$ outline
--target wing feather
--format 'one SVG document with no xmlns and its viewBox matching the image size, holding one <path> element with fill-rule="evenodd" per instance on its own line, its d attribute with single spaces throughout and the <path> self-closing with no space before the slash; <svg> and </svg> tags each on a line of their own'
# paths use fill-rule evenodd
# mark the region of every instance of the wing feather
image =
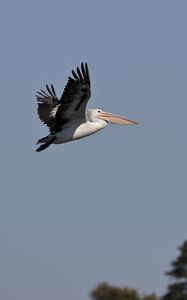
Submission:
<svg viewBox="0 0 187 300">
<path fill-rule="evenodd" d="M 62 129 L 63 125 L 73 119 L 78 119 L 85 120 L 85 112 L 87 103 L 91 95 L 91 88 L 89 72 L 87 63 L 81 63 L 81 68 L 77 67 L 76 72 L 72 70 L 73 79 L 72 77 L 68 77 L 68 81 L 60 100 L 57 96 L 54 88 L 52 83 L 50 87 L 46 85 L 47 92 L 43 90 L 38 91 L 36 98 L 38 102 L 38 113 L 41 120 L 44 123 L 49 127 L 51 133 L 55 133 Z"/>
<path fill-rule="evenodd" d="M 76 71 L 72 70 L 72 74 L 75 79 L 78 80 L 79 78 L 75 72 Z"/>
<path fill-rule="evenodd" d="M 38 91 L 36 96 L 38 104 L 38 114 L 40 118 L 41 121 L 49 127 L 51 133 L 53 132 L 56 126 L 56 122 L 55 118 L 57 109 L 60 104 L 60 102 L 56 95 L 55 89 L 54 88 L 52 84 L 51 87 L 51 91 L 48 85 L 46 85 L 46 90 L 47 88 L 48 93 L 47 93 L 43 90 Z"/>
<path fill-rule="evenodd" d="M 68 77 L 68 82 L 65 88 L 60 100 L 61 104 L 58 109 L 56 116 L 58 124 L 66 122 L 66 120 L 76 119 L 80 118 L 81 119 L 85 119 L 85 112 L 87 103 L 91 95 L 91 87 L 88 67 L 86 62 L 84 65 L 82 62 L 81 67 L 81 72 L 79 68 L 77 68 L 77 74 L 75 71 L 71 71 L 74 78 L 70 77 Z"/>
<path fill-rule="evenodd" d="M 80 82 L 82 83 L 83 81 L 83 77 L 79 68 L 77 66 L 77 73 L 79 77 Z"/>
</svg>

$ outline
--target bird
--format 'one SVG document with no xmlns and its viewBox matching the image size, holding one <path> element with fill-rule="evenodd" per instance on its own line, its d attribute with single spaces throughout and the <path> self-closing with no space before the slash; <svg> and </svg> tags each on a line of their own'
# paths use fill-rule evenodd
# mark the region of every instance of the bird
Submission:
<svg viewBox="0 0 187 300">
<path fill-rule="evenodd" d="M 90 109 L 86 110 L 87 104 L 91 96 L 91 85 L 88 64 L 81 62 L 81 68 L 77 67 L 76 70 L 72 70 L 72 77 L 68 76 L 68 81 L 60 98 L 58 98 L 55 90 L 53 84 L 49 85 L 46 84 L 46 92 L 42 88 L 37 93 L 36 97 L 38 105 L 38 114 L 41 121 L 49 127 L 49 134 L 46 136 L 38 140 L 37 144 L 41 145 L 35 150 L 39 152 L 47 148 L 52 144 L 60 144 L 80 139 L 95 133 L 106 127 L 108 123 L 111 123 L 121 125 L 130 125 L 137 124 L 137 122 L 118 115 L 107 112 L 100 109 Z"/>
</svg>

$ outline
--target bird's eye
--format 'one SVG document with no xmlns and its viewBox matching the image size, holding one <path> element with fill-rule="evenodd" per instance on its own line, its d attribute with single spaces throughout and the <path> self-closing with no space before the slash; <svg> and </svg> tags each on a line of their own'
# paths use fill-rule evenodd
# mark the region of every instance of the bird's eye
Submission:
<svg viewBox="0 0 187 300">
<path fill-rule="evenodd" d="M 102 112 L 100 111 L 102 110 L 98 110 L 98 113 Z"/>
</svg>

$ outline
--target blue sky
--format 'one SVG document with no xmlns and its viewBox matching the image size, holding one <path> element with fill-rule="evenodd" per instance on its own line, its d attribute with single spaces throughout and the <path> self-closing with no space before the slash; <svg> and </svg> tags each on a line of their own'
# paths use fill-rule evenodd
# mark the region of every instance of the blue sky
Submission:
<svg viewBox="0 0 187 300">
<path fill-rule="evenodd" d="M 187 187 L 186 183 L 187 167 L 186 155 L 187 151 L 186 128 L 187 94 L 187 42 L 186 37 L 187 17 L 187 1 L 147 1 L 88 1 L 84 0 L 76 1 L 19 1 L 2 1 L 0 15 L 1 55 L 1 144 L 0 237 L 1 242 L 0 259 L 0 295 L 3 300 L 59 299 L 76 300 L 89 299 L 89 292 L 99 282 L 106 281 L 112 284 L 135 287 L 142 293 L 149 293 L 153 291 L 159 295 L 164 293 L 169 282 L 164 273 L 178 253 L 177 247 L 181 245 L 186 238 L 187 218 Z M 72 69 L 80 65 L 82 61 L 88 61 L 92 83 L 92 98 L 88 105 L 91 108 L 99 108 L 126 116 L 139 122 L 138 126 L 127 127 L 111 125 L 96 135 L 74 142 L 51 147 L 40 153 L 35 153 L 35 143 L 37 139 L 47 134 L 47 128 L 38 120 L 35 96 L 37 90 L 44 88 L 46 83 L 53 83 L 60 96 Z"/>
</svg>

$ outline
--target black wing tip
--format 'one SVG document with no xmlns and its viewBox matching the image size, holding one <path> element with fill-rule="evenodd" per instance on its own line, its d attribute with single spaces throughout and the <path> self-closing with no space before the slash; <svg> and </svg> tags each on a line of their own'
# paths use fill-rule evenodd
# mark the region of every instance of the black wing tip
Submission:
<svg viewBox="0 0 187 300">
<path fill-rule="evenodd" d="M 53 97 L 53 94 L 48 84 L 46 84 L 46 88 L 49 94 Z"/>
<path fill-rule="evenodd" d="M 90 81 L 89 70 L 87 62 L 83 63 L 82 61 L 81 66 L 82 71 L 84 74 L 85 80 L 88 81 L 86 82 L 90 84 Z"/>
<path fill-rule="evenodd" d="M 79 80 L 79 78 L 74 70 L 72 70 L 72 74 L 75 79 L 78 80 Z"/>
<path fill-rule="evenodd" d="M 47 92 L 42 89 L 39 90 L 41 91 L 37 91 L 36 98 L 39 101 L 52 99 L 54 101 L 59 101 L 58 97 L 57 97 L 55 89 L 52 83 L 50 86 L 47 84 L 46 83 L 46 88 Z"/>
<path fill-rule="evenodd" d="M 53 85 L 54 84 L 51 84 L 51 88 L 52 92 L 56 99 L 57 99 L 57 97 L 55 89 Z"/>
<path fill-rule="evenodd" d="M 87 62 L 83 63 L 83 61 L 81 64 L 81 68 L 77 67 L 76 69 L 76 73 L 73 69 L 72 72 L 72 74 L 74 78 L 74 80 L 76 80 L 82 82 L 82 83 L 85 82 L 89 84 L 90 84 L 90 79 L 88 66 Z"/>
</svg>

